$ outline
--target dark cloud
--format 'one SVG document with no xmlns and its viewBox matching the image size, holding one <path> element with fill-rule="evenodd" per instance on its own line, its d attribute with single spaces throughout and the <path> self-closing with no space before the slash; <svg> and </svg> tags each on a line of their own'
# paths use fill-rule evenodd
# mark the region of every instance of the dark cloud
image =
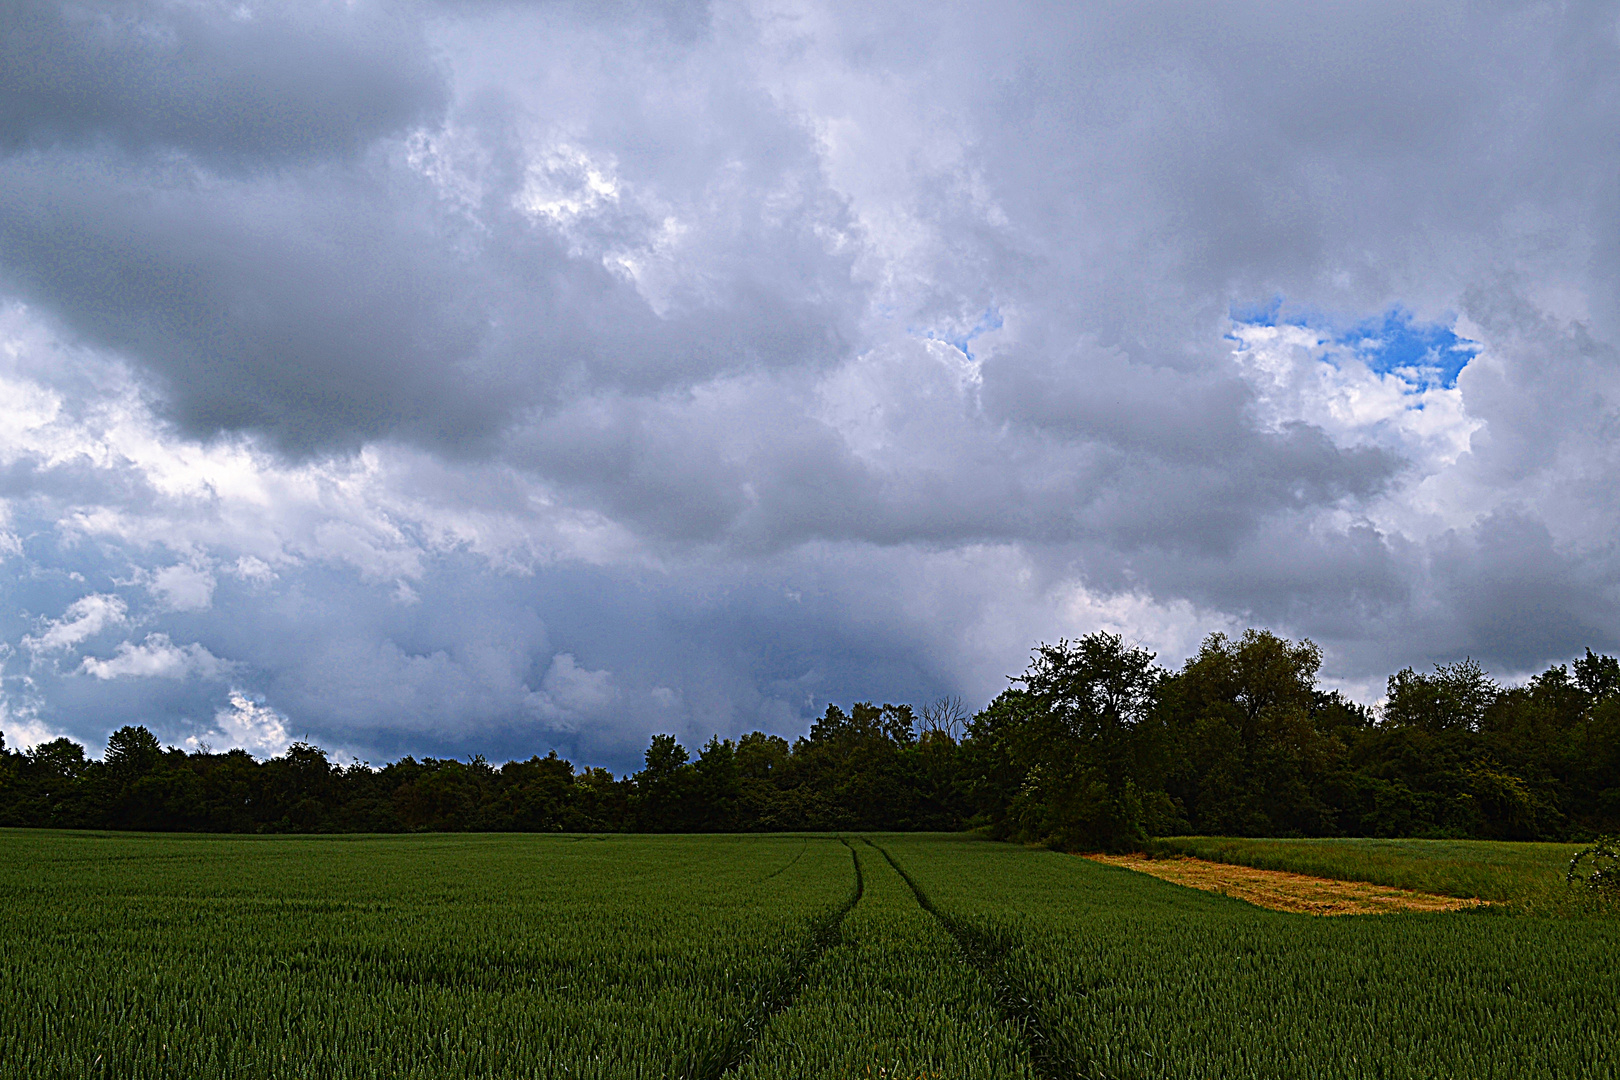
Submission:
<svg viewBox="0 0 1620 1080">
<path fill-rule="evenodd" d="M 1253 623 L 1322 640 L 1332 672 L 1365 689 L 1397 666 L 1469 655 L 1514 671 L 1613 640 L 1617 383 L 1620 27 L 1607 5 L 1188 5 L 464 4 L 14 6 L 0 33 L 0 381 L 0 549 L 15 611 L 0 653 L 0 710 L 32 731 L 151 711 L 175 738 L 272 720 L 371 753 L 555 746 L 627 764 L 648 730 L 793 729 L 829 698 L 993 694 L 1034 640 L 1111 625 L 1174 652 L 1213 628 Z M 1390 312 L 1478 344 L 1452 387 L 1365 365 L 1339 330 L 1387 325 Z M 25 645 L 91 597 L 115 596 L 128 617 L 48 656 Z"/>
<path fill-rule="evenodd" d="M 1505 510 L 1487 517 L 1466 533 L 1449 536 L 1432 553 L 1442 607 L 1458 624 L 1447 640 L 1450 654 L 1467 654 L 1513 671 L 1532 669 L 1552 658 L 1572 652 L 1570 642 L 1583 642 L 1600 651 L 1620 648 L 1620 595 L 1607 557 L 1597 563 L 1560 551 L 1546 523 Z"/>
<path fill-rule="evenodd" d="M 200 187 L 163 172 L 92 168 L 50 155 L 26 155 L 0 165 L 0 253 L 10 288 L 56 313 L 81 336 L 144 361 L 162 381 L 169 413 L 188 431 L 205 437 L 221 431 L 262 432 L 290 451 L 305 453 L 388 435 L 451 446 L 488 439 L 524 408 L 544 406 L 604 382 L 644 391 L 730 369 L 830 356 L 839 342 L 838 314 L 824 301 L 740 279 L 734 299 L 659 319 L 631 287 L 598 264 L 568 257 L 554 238 L 504 214 L 502 238 L 492 241 L 441 215 L 420 190 L 396 192 L 392 183 L 368 174 L 287 176 L 251 184 L 222 180 Z"/>
<path fill-rule="evenodd" d="M 417 27 L 372 5 L 119 2 L 78 3 L 71 0 L 15 0 L 0 23 L 0 145 L 12 150 L 91 143 L 129 152 L 177 151 L 225 168 L 275 167 L 286 161 L 352 155 L 374 139 L 433 116 L 446 102 L 444 79 Z"/>
</svg>

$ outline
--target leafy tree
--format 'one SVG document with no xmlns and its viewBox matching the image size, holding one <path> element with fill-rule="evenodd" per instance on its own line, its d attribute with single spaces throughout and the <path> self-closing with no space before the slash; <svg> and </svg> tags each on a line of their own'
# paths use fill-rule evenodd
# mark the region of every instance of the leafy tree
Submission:
<svg viewBox="0 0 1620 1080">
<path fill-rule="evenodd" d="M 1011 688 L 1002 692 L 983 710 L 969 720 L 960 758 L 963 772 L 962 781 L 975 823 L 989 828 L 993 836 L 1006 837 L 1028 832 L 1017 802 L 1057 734 L 1049 715 L 1040 709 L 1038 700 L 1025 689 Z"/>
<path fill-rule="evenodd" d="M 581 805 L 585 801 L 576 790 L 576 780 L 571 762 L 560 759 L 554 749 L 544 758 L 533 756 L 525 762 L 508 762 L 500 768 L 500 795 L 489 817 L 489 827 L 500 830 L 532 831 L 589 830 L 595 824 Z"/>
<path fill-rule="evenodd" d="M 125 780 L 131 780 L 151 772 L 162 764 L 164 750 L 153 733 L 143 726 L 126 726 L 116 729 L 109 738 L 103 758 L 104 763 L 115 776 Z"/>
<path fill-rule="evenodd" d="M 1574 662 L 1575 682 L 1594 704 L 1606 697 L 1620 691 L 1620 658 L 1595 654 L 1588 646 L 1583 657 Z"/>
<path fill-rule="evenodd" d="M 972 755 L 984 770 L 979 791 L 1015 788 L 997 825 L 1011 836 L 1072 848 L 1119 849 L 1140 845 L 1148 837 L 1140 782 L 1137 732 L 1150 717 L 1160 676 L 1150 652 L 1125 646 L 1121 636 L 1102 632 L 1038 646 L 1024 675 L 1013 681 L 1024 688 L 1004 695 L 970 726 L 970 736 L 990 743 L 987 753 Z"/>
<path fill-rule="evenodd" d="M 1177 759 L 1168 770 L 1167 791 L 1187 811 L 1195 830 L 1246 835 L 1314 835 L 1334 831 L 1335 811 L 1319 797 L 1329 777 L 1338 772 L 1345 748 L 1341 741 L 1321 731 L 1315 719 L 1322 709 L 1315 679 L 1321 660 L 1320 648 L 1306 639 L 1295 644 L 1268 631 L 1249 629 L 1235 641 L 1220 632 L 1207 636 L 1199 651 L 1161 691 L 1167 739 L 1178 748 Z"/>
<path fill-rule="evenodd" d="M 1436 665 L 1433 675 L 1420 675 L 1408 667 L 1388 679 L 1386 704 L 1384 710 L 1386 721 L 1397 726 L 1409 726 L 1433 733 L 1459 730 L 1478 731 L 1487 710 L 1496 699 L 1501 690 L 1471 658 L 1449 665 Z"/>
<path fill-rule="evenodd" d="M 736 831 L 739 826 L 739 807 L 741 799 L 741 774 L 736 758 L 736 745 L 730 740 L 720 740 L 716 735 L 706 743 L 693 767 L 692 800 L 689 821 L 691 827 L 699 831 Z"/>
<path fill-rule="evenodd" d="M 617 780 L 609 770 L 600 767 L 584 770 L 576 779 L 576 791 L 581 807 L 581 813 L 589 829 L 623 831 L 631 827 L 630 803 L 634 782 L 630 779 Z"/>
<path fill-rule="evenodd" d="M 1523 779 L 1484 761 L 1472 764 L 1463 774 L 1467 783 L 1467 796 L 1477 808 L 1478 822 L 1470 832 L 1485 839 L 1514 840 L 1531 840 L 1541 838 L 1545 833 L 1544 823 L 1553 811 Z"/>
<path fill-rule="evenodd" d="M 1062 640 L 1056 645 L 1039 645 L 1027 673 L 1018 680 L 1071 738 L 1088 747 L 1097 763 L 1121 770 L 1130 769 L 1130 734 L 1147 716 L 1159 678 L 1152 653 L 1124 646 L 1122 636 L 1099 631 L 1074 641 Z"/>
<path fill-rule="evenodd" d="M 59 738 L 34 745 L 25 755 L 31 771 L 38 775 L 65 781 L 73 781 L 84 775 L 88 764 L 83 746 L 66 738 Z"/>
<path fill-rule="evenodd" d="M 263 797 L 267 800 L 263 811 L 275 820 L 271 827 L 278 831 L 319 832 L 331 828 L 329 804 L 334 795 L 334 772 L 324 751 L 308 742 L 295 742 L 281 755 L 271 760 L 264 768 Z M 422 820 L 421 827 L 428 827 L 430 818 Z"/>
<path fill-rule="evenodd" d="M 654 735 L 644 757 L 645 769 L 634 777 L 636 794 L 635 809 L 639 827 L 647 831 L 687 831 L 693 826 L 690 818 L 693 808 L 689 799 L 692 789 L 693 773 L 688 752 L 671 734 Z"/>
</svg>

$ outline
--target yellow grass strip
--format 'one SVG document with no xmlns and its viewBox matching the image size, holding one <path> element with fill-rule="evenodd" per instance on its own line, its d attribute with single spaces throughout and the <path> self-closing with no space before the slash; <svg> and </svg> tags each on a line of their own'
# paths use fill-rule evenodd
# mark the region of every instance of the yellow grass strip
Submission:
<svg viewBox="0 0 1620 1080">
<path fill-rule="evenodd" d="M 1141 872 L 1184 886 L 1227 895 L 1272 910 L 1325 916 L 1375 914 L 1405 911 L 1440 912 L 1480 906 L 1486 901 L 1442 896 L 1353 881 L 1346 881 L 1209 861 L 1187 856 L 1151 860 L 1142 855 L 1114 856 L 1096 854 L 1084 856 L 1101 863 Z"/>
</svg>

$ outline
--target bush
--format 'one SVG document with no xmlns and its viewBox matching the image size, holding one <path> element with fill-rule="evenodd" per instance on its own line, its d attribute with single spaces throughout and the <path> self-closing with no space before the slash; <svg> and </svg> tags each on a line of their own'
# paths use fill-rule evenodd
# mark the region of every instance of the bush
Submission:
<svg viewBox="0 0 1620 1080">
<path fill-rule="evenodd" d="M 1571 860 L 1565 879 L 1571 885 L 1581 882 L 1590 889 L 1620 894 L 1620 838 L 1613 836 L 1600 836 L 1587 848 L 1577 853 Z"/>
</svg>

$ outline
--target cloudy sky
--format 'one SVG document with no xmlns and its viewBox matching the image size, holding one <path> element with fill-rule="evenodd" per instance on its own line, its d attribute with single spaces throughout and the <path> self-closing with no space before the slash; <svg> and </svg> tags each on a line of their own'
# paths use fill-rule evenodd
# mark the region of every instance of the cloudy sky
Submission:
<svg viewBox="0 0 1620 1080">
<path fill-rule="evenodd" d="M 143 721 L 169 743 L 274 753 L 298 737 L 365 759 L 547 752 L 628 770 L 654 730 L 693 742 L 756 728 L 794 736 L 832 700 L 926 701 L 948 692 L 982 706 L 1041 640 L 1112 628 L 1177 665 L 1207 632 L 1261 626 L 1323 645 L 1327 680 L 1371 702 L 1391 670 L 1472 656 L 1507 680 L 1580 651 L 1620 649 L 1620 138 L 1620 21 L 1610 3 L 1115 4 L 283 2 L 13 0 L 0 17 L 0 727 L 12 747 L 66 733 L 99 749 L 112 727 Z"/>
</svg>

